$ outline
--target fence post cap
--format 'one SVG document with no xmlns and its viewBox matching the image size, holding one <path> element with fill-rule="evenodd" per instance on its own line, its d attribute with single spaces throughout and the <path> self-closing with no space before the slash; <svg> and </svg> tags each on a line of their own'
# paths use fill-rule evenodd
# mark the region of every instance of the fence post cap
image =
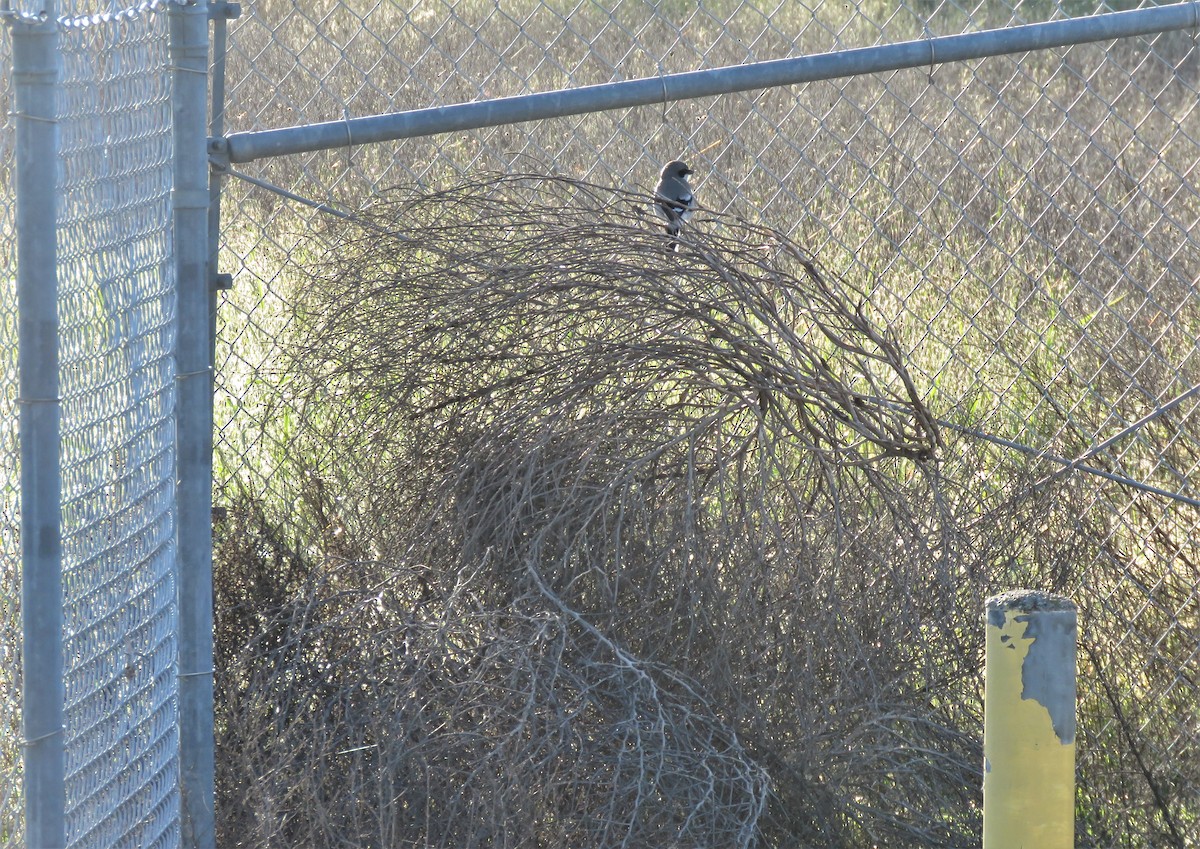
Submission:
<svg viewBox="0 0 1200 849">
<path fill-rule="evenodd" d="M 1076 604 L 1067 597 L 1043 591 L 1019 589 L 1004 592 L 988 598 L 986 604 L 988 610 L 1019 610 L 1029 612 L 1039 612 L 1072 611 L 1076 610 Z"/>
</svg>

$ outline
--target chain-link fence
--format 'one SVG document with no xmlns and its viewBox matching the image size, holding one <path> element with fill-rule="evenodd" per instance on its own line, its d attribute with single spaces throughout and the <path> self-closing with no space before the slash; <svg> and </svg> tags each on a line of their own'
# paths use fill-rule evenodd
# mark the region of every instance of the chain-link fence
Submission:
<svg viewBox="0 0 1200 849">
<path fill-rule="evenodd" d="M 760 624 L 790 650 L 761 669 L 744 662 L 715 714 L 730 722 L 772 777 L 773 806 L 759 823 L 772 846 L 808 841 L 969 846 L 979 822 L 975 793 L 950 803 L 942 785 L 978 769 L 980 613 L 988 592 L 1028 584 L 1073 595 L 1082 612 L 1079 846 L 1192 846 L 1200 817 L 1200 693 L 1195 676 L 1200 642 L 1195 426 L 1200 367 L 1196 345 L 1200 136 L 1200 57 L 1193 32 L 1177 33 L 929 68 L 257 162 L 242 171 L 302 197 L 352 212 L 400 185 L 405 199 L 498 172 L 554 174 L 647 194 L 666 160 L 688 159 L 704 209 L 777 228 L 869 295 L 873 316 L 893 334 L 943 436 L 935 473 L 889 472 L 933 480 L 916 500 L 891 505 L 913 531 L 872 542 L 870 527 L 845 519 L 865 564 L 910 558 L 940 576 L 935 602 L 866 568 L 861 586 L 806 603 L 844 611 L 831 633 L 858 646 L 863 671 L 883 649 L 845 609 L 871 606 L 870 585 L 919 611 L 899 636 L 915 653 L 888 661 L 923 674 L 893 677 L 918 719 L 906 725 L 869 698 L 847 707 L 853 683 L 818 678 L 818 695 L 787 691 L 793 667 L 817 664 L 816 649 L 769 615 Z M 863 46 L 1113 10 L 1082 1 L 763 4 L 750 0 L 634 4 L 317 2 L 267 2 L 247 4 L 230 32 L 225 119 L 230 130 L 280 127 Z M 325 636 L 307 639 L 252 608 L 256 598 L 292 624 L 317 608 L 286 606 L 287 593 L 311 593 L 319 566 L 398 556 L 403 531 L 372 532 L 360 479 L 347 469 L 347 442 L 391 458 L 386 473 L 402 480 L 430 447 L 384 447 L 431 435 L 359 419 L 345 395 L 315 393 L 303 377 L 324 363 L 294 359 L 312 348 L 313 318 L 295 305 L 332 281 L 327 265 L 359 230 L 263 188 L 230 178 L 225 182 L 222 266 L 236 281 L 221 303 L 218 345 L 217 493 L 227 571 L 225 635 L 288 660 L 292 688 L 305 678 L 298 654 L 332 675 Z M 245 748 L 250 727 L 226 729 L 222 786 L 232 829 L 254 826 L 265 843 L 295 820 L 299 803 L 259 774 L 314 763 L 283 755 L 254 762 Z M 365 731 L 322 747 L 315 760 L 338 775 L 389 775 L 387 763 L 359 754 L 380 742 Z M 829 737 L 788 737 L 757 710 L 777 696 L 798 706 L 789 721 L 800 727 L 854 714 Z M 382 808 L 428 837 L 439 814 L 391 786 Z M 455 845 L 486 845 L 516 813 L 472 808 L 480 829 L 453 832 Z M 385 705 L 348 686 L 344 701 L 312 708 L 342 718 Z M 935 712 L 956 735 L 941 754 L 925 748 L 919 731 Z M 247 722 L 245 685 L 231 671 L 220 710 Z M 439 668 L 405 667 L 414 681 L 448 680 L 453 651 Z M 357 442 L 333 421 L 382 428 L 382 441 Z M 840 508 L 866 522 L 881 515 L 846 490 Z M 746 656 L 731 625 L 717 659 Z M 553 819 L 563 825 L 587 806 L 562 799 Z M 792 585 L 768 569 L 754 594 Z M 375 617 L 389 591 L 379 590 L 359 613 Z M 310 786 L 312 809 L 343 810 Z M 945 682 L 959 675 L 958 705 L 947 708 Z M 588 834 L 617 841 L 616 819 Z M 700 659 L 690 673 L 717 692 Z M 839 559 L 818 576 L 837 583 Z M 405 603 L 420 611 L 428 597 L 418 592 Z M 390 734 L 418 733 L 398 718 Z"/>
<path fill-rule="evenodd" d="M 171 88 L 168 74 L 166 14 L 146 8 L 132 14 L 76 20 L 61 30 L 63 70 L 59 121 L 63 167 L 59 260 L 60 290 L 63 481 L 68 843 L 168 847 L 178 841 L 178 742 L 176 695 L 174 361 L 174 276 L 169 222 L 172 181 Z"/>
<path fill-rule="evenodd" d="M 36 802 L 62 825 L 69 846 L 174 846 L 180 840 L 179 742 L 177 696 L 175 493 L 175 274 L 170 230 L 172 190 L 172 107 L 166 5 L 75 4 L 57 7 L 57 89 L 53 122 L 16 109 L 12 45 L 28 27 L 44 27 L 37 8 L 10 12 L 2 39 L 6 127 L 0 142 L 5 183 L 14 188 L 14 140 L 21 121 L 55 127 L 58 149 L 56 189 L 57 245 L 58 399 L 23 398 L 21 404 L 60 404 L 62 585 L 63 728 L 48 735 L 60 739 L 65 779 L 65 821 L 52 794 Z M 5 281 L 0 297 L 0 469 L 4 473 L 0 490 L 0 608 L 2 612 L 0 690 L 5 732 L 0 747 L 0 845 L 17 847 L 26 843 L 21 767 L 22 753 L 47 741 L 21 723 L 21 659 L 34 653 L 21 645 L 17 419 L 16 228 L 13 191 L 6 191 L 0 209 Z M 30 209 L 51 199 L 24 197 Z M 38 667 L 25 667 L 29 680 L 43 674 Z M 54 156 L 53 142 L 34 156 Z"/>
<path fill-rule="evenodd" d="M 17 444 L 16 293 L 12 271 L 15 260 L 12 166 L 13 162 L 12 137 L 7 126 L 0 136 L 0 175 L 4 189 L 0 207 L 0 265 L 3 270 L 3 284 L 0 288 L 0 659 L 0 727 L 5 744 L 0 744 L 0 813 L 0 846 L 21 846 L 20 751 L 14 743 L 20 739 L 20 679 L 19 538 Z M 6 116 L 11 98 L 10 76 L 5 73 L 0 79 L 0 103 Z M 10 53 L 7 28 L 0 27 L 0 56 L 8 57 Z"/>
</svg>

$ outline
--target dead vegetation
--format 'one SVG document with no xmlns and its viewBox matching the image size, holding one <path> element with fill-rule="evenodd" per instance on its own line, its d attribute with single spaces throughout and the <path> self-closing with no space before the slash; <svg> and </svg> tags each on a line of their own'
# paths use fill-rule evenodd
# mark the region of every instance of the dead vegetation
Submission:
<svg viewBox="0 0 1200 849">
<path fill-rule="evenodd" d="M 996 582 L 1058 587 L 1077 577 L 1053 555 L 1021 567 L 1004 552 L 1078 548 L 1080 527 L 1070 522 L 1071 482 L 1029 498 L 1032 477 L 1013 472 L 1010 497 L 981 506 L 970 486 L 944 474 L 946 447 L 889 331 L 872 317 L 870 294 L 826 272 L 782 234 L 725 217 L 703 215 L 676 253 L 645 210 L 647 199 L 565 179 L 500 177 L 438 193 L 395 192 L 334 233 L 297 305 L 298 338 L 285 382 L 292 424 L 289 473 L 304 484 L 284 523 L 243 498 L 218 526 L 222 826 L 225 844 L 492 847 L 974 846 L 978 844 L 980 607 Z"/>
</svg>

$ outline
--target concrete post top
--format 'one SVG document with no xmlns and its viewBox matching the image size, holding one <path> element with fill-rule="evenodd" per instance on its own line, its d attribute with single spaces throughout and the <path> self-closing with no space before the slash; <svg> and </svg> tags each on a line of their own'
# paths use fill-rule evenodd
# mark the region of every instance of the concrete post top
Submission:
<svg viewBox="0 0 1200 849">
<path fill-rule="evenodd" d="M 1037 590 L 1023 590 L 1019 589 L 998 594 L 987 599 L 986 604 L 989 611 L 994 610 L 1008 611 L 1013 610 L 1028 612 L 1055 612 L 1076 610 L 1076 604 L 1067 597 Z"/>
</svg>

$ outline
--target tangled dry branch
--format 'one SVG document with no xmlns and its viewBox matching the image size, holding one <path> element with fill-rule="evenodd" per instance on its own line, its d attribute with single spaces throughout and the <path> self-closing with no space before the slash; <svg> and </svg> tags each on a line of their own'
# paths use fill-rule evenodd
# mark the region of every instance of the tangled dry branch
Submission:
<svg viewBox="0 0 1200 849">
<path fill-rule="evenodd" d="M 382 200 L 316 264 L 299 312 L 304 334 L 290 377 L 307 413 L 294 449 L 309 465 L 308 504 L 326 538 L 325 563 L 277 614 L 258 612 L 257 647 L 228 660 L 235 729 L 272 728 L 268 747 L 234 744 L 229 787 L 254 788 L 253 822 L 274 824 L 262 841 L 451 846 L 748 847 L 762 841 L 912 840 L 945 846 L 973 840 L 971 819 L 959 817 L 979 755 L 958 714 L 976 660 L 956 629 L 961 600 L 911 489 L 930 485 L 939 438 L 895 341 L 870 316 L 869 296 L 824 271 L 793 242 L 773 230 L 713 215 L 682 235 L 677 253 L 645 211 L 648 199 L 574 181 L 529 176 L 495 178 L 448 191 Z M 939 627 L 954 652 L 932 659 L 910 636 Z M 354 797 L 331 822 L 321 798 L 350 789 Z M 913 822 L 917 801 L 945 815 Z"/>
<path fill-rule="evenodd" d="M 703 216 L 671 252 L 645 198 L 558 178 L 504 176 L 438 193 L 397 192 L 328 234 L 330 250 L 291 257 L 310 274 L 286 339 L 294 354 L 263 408 L 239 410 L 240 427 L 284 448 L 262 466 L 272 484 L 224 503 L 217 529 L 219 802 L 222 844 L 489 847 L 917 846 L 950 849 L 979 845 L 980 615 L 984 597 L 1017 585 L 1076 592 L 1090 667 L 1080 676 L 1080 840 L 1115 846 L 1129 833 L 1175 847 L 1194 817 L 1196 763 L 1180 755 L 1177 718 L 1193 714 L 1195 683 L 1179 676 L 1195 656 L 1184 618 L 1195 566 L 1189 521 L 1144 493 L 1131 497 L 955 435 L 942 444 L 890 332 L 872 319 L 870 294 L 822 270 L 787 237 L 722 216 Z M 1190 465 L 1174 424 L 1156 438 L 1175 469 Z M 1078 511 L 1097 498 L 1113 499 L 1119 522 Z M 963 391 L 942 374 L 939 398 Z M 971 406 L 970 386 L 944 420 Z M 1125 392 L 1121 369 L 1110 397 Z M 1122 355 L 1118 338 L 1102 357 Z"/>
<path fill-rule="evenodd" d="M 395 408 L 407 417 L 520 416 L 543 418 L 567 410 L 616 410 L 654 430 L 669 418 L 691 422 L 692 430 L 741 435 L 748 443 L 769 436 L 785 439 L 815 456 L 841 465 L 894 456 L 928 459 L 937 445 L 937 432 L 889 332 L 866 316 L 867 294 L 822 269 L 799 246 L 776 231 L 722 216 L 708 216 L 702 232 L 686 231 L 679 251 L 669 251 L 656 225 L 645 218 L 649 199 L 566 179 L 503 177 L 442 192 L 375 204 L 360 239 L 343 242 L 317 283 L 333 296 L 322 303 L 319 331 L 347 344 L 335 358 L 333 373 L 369 375 L 375 389 L 382 375 L 392 375 Z M 398 339 L 397 310 L 424 318 L 406 323 Z"/>
</svg>

